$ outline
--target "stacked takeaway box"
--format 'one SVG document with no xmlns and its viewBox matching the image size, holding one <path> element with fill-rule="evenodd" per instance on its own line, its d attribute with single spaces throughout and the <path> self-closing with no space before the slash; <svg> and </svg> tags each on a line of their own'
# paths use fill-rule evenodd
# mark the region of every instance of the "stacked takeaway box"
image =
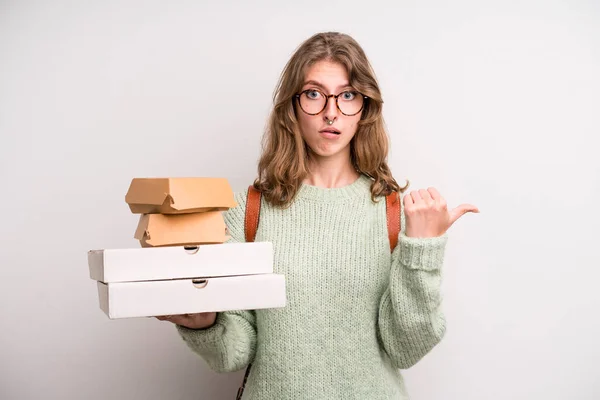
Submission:
<svg viewBox="0 0 600 400">
<path fill-rule="evenodd" d="M 132 213 L 141 215 L 133 238 L 139 241 L 141 248 L 92 250 L 88 252 L 88 262 L 91 279 L 97 281 L 100 308 L 112 319 L 240 310 L 248 310 L 285 307 L 286 300 L 284 276 L 273 272 L 273 247 L 271 242 L 252 242 L 248 243 L 228 241 L 229 236 L 222 212 L 237 206 L 229 182 L 223 178 L 133 178 L 125 199 Z"/>
</svg>

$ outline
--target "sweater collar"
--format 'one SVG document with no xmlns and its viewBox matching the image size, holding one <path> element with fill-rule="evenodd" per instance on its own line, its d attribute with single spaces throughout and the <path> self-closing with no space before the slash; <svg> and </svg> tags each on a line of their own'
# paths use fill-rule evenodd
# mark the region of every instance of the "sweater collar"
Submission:
<svg viewBox="0 0 600 400">
<path fill-rule="evenodd" d="M 368 176 L 362 174 L 353 182 L 343 187 L 331 188 L 327 188 L 315 186 L 303 183 L 300 187 L 296 195 L 296 199 L 309 199 L 321 201 L 332 201 L 350 198 L 353 197 L 362 196 L 366 193 L 370 192 L 370 188 L 372 181 Z"/>
</svg>

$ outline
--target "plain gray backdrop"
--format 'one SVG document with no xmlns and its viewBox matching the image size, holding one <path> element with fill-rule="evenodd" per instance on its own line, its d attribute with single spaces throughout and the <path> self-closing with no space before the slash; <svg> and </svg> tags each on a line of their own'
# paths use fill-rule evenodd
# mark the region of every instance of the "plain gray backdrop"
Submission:
<svg viewBox="0 0 600 400">
<path fill-rule="evenodd" d="M 450 230 L 443 285 L 448 331 L 444 341 L 405 375 L 413 400 L 600 399 L 600 321 L 598 317 L 600 164 L 597 158 L 600 129 L 600 7 L 595 1 L 335 1 L 325 2 L 159 1 L 0 1 L 0 271 L 0 399 L 232 399 L 243 373 L 215 374 L 181 342 L 172 325 L 152 318 L 110 321 L 99 309 L 95 282 L 89 279 L 86 252 L 91 249 L 140 247 L 133 237 L 139 216 L 131 214 L 123 198 L 132 177 L 225 176 L 237 192 L 254 180 L 261 139 L 279 73 L 298 44 L 317 31 L 337 30 L 352 34 L 364 48 L 375 69 L 384 97 L 384 114 L 391 139 L 390 165 L 397 180 L 410 179 L 412 189 L 435 186 L 453 207 L 465 201 L 480 206 L 481 214 L 464 216 Z"/>
</svg>

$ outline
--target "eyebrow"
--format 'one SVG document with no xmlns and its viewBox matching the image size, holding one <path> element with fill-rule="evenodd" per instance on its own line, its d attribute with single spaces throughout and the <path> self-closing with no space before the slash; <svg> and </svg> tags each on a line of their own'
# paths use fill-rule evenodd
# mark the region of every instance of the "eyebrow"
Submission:
<svg viewBox="0 0 600 400">
<path fill-rule="evenodd" d="M 313 80 L 309 80 L 304 83 L 303 86 L 312 85 L 317 86 L 323 89 L 326 89 L 322 84 L 317 81 Z M 341 85 L 336 88 L 337 89 L 336 91 L 340 89 L 352 88 L 352 86 L 348 83 Z"/>
</svg>

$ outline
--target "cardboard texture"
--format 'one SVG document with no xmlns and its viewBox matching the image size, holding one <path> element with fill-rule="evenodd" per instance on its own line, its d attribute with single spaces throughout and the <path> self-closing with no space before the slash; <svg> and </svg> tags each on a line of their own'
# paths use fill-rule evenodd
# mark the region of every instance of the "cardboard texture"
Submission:
<svg viewBox="0 0 600 400">
<path fill-rule="evenodd" d="M 141 215 L 133 238 L 138 240 L 142 248 L 90 250 L 88 256 L 90 278 L 96 281 L 99 305 L 110 319 L 225 311 L 284 307 L 286 302 L 285 277 L 273 272 L 274 250 L 271 242 L 225 243 L 229 238 L 222 212 L 237 205 L 231 188 L 225 178 L 133 178 L 125 198 L 132 213 Z"/>
<path fill-rule="evenodd" d="M 88 260 L 90 279 L 108 283 L 118 282 L 149 281 L 176 279 L 229 276 L 273 273 L 274 254 L 272 242 L 254 242 L 252 243 L 229 243 L 214 245 L 201 245 L 187 249 L 179 246 L 169 247 L 116 249 L 92 250 L 88 252 Z"/>
<path fill-rule="evenodd" d="M 268 308 L 281 308 L 286 306 L 286 291 L 284 275 L 276 274 L 255 275 L 213 278 L 198 280 L 180 280 L 141 282 L 106 283 L 98 282 L 97 284 L 100 307 L 110 319 L 128 318 L 206 312 L 219 312 L 233 310 L 252 310 Z"/>
<path fill-rule="evenodd" d="M 236 206 L 232 189 L 225 178 L 207 177 L 200 177 L 196 178 L 133 178 L 126 194 L 125 199 L 133 214 L 176 214 L 215 211 L 223 211 Z"/>
<path fill-rule="evenodd" d="M 133 237 L 139 240 L 142 247 L 171 246 L 176 246 L 200 244 L 211 244 L 222 243 L 228 240 L 227 229 L 221 210 L 199 213 L 169 215 L 159 214 L 141 214 L 137 229 Z"/>
</svg>

